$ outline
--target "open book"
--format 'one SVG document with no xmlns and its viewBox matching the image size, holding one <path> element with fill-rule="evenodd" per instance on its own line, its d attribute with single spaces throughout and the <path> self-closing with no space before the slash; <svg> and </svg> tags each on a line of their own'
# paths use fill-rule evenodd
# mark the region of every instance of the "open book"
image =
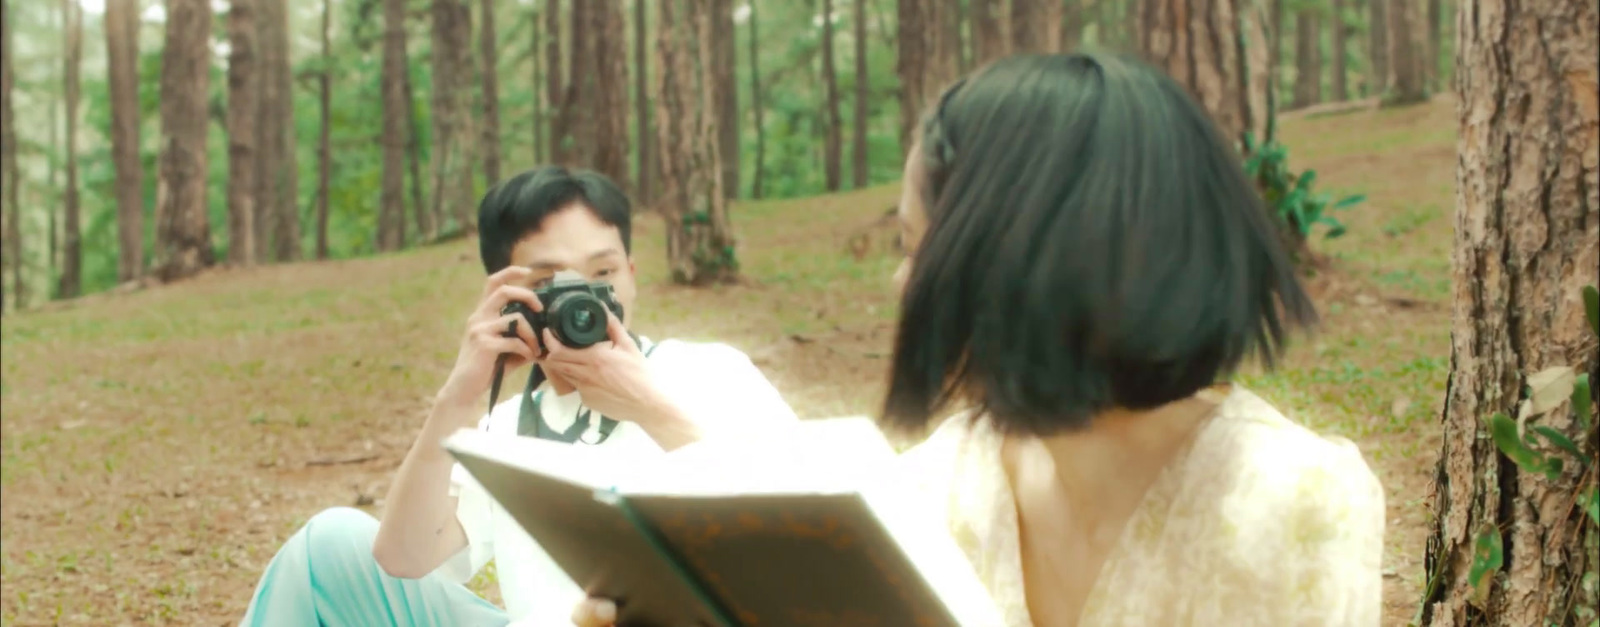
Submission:
<svg viewBox="0 0 1600 627">
<path fill-rule="evenodd" d="M 1001 615 L 961 551 L 950 538 L 938 510 L 916 496 L 900 482 L 893 450 L 869 419 L 805 421 L 758 437 L 699 443 L 645 461 L 606 456 L 608 450 L 463 430 L 446 439 L 444 446 L 578 585 L 591 595 L 618 601 L 620 627 L 1001 627 Z"/>
</svg>

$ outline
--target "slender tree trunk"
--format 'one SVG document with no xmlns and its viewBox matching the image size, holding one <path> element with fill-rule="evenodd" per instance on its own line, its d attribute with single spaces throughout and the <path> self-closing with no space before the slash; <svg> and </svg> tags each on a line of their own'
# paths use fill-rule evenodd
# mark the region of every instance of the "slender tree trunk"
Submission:
<svg viewBox="0 0 1600 627">
<path fill-rule="evenodd" d="M 406 0 L 384 0 L 383 9 L 384 38 L 383 43 L 381 80 L 383 131 L 379 139 L 383 150 L 380 195 L 377 219 L 376 248 L 381 252 L 397 250 L 403 246 L 404 201 L 403 196 L 404 163 L 409 111 L 405 90 L 407 63 L 405 55 Z M 429 214 L 425 211 L 416 211 L 420 229 L 428 225 L 424 220 Z"/>
<path fill-rule="evenodd" d="M 1397 0 L 1368 0 L 1369 70 L 1366 79 L 1366 96 L 1382 96 L 1388 89 L 1391 78 L 1388 37 L 1388 6 Z"/>
<path fill-rule="evenodd" d="M 749 59 L 751 106 L 756 135 L 756 148 L 753 163 L 752 189 L 751 196 L 755 199 L 762 199 L 764 192 L 764 174 L 765 134 L 763 124 L 763 101 L 761 87 L 761 76 L 758 52 L 758 37 L 757 0 L 750 0 L 748 53 Z"/>
<path fill-rule="evenodd" d="M 828 192 L 836 192 L 840 189 L 842 151 L 841 116 L 833 47 L 833 23 L 832 0 L 822 0 L 822 80 L 824 88 L 825 109 L 824 130 L 824 165 L 825 187 Z"/>
<path fill-rule="evenodd" d="M 564 144 L 565 160 L 572 165 L 594 167 L 595 104 L 596 76 L 592 41 L 600 35 L 588 29 L 589 20 L 587 14 L 595 8 L 594 3 L 577 1 L 572 4 L 569 15 L 568 44 L 569 55 L 567 67 L 567 78 L 557 125 L 568 139 Z"/>
<path fill-rule="evenodd" d="M 1442 0 L 1427 0 L 1427 13 L 1426 17 L 1427 25 L 1427 44 L 1425 54 L 1424 66 L 1427 88 L 1431 90 L 1440 89 L 1442 40 L 1443 18 Z"/>
<path fill-rule="evenodd" d="M 544 135 L 544 112 L 545 108 L 542 90 L 543 82 L 542 54 L 540 13 L 537 5 L 530 4 L 530 57 L 532 74 L 531 93 L 533 143 L 531 149 L 534 164 L 544 163 L 545 140 Z"/>
<path fill-rule="evenodd" d="M 1061 30 L 1058 36 L 1060 50 L 1066 52 L 1076 51 L 1081 45 L 1082 34 L 1084 29 L 1083 5 L 1082 0 L 1064 0 L 1060 25 Z"/>
<path fill-rule="evenodd" d="M 498 41 L 495 33 L 494 0 L 480 0 L 481 25 L 479 35 L 483 109 L 482 156 L 486 181 L 490 186 L 501 181 L 500 150 L 499 136 L 500 132 L 498 84 Z"/>
<path fill-rule="evenodd" d="M 627 28 L 622 5 L 615 1 L 596 3 L 586 10 L 594 40 L 593 47 L 595 82 L 593 116 L 594 167 L 624 187 L 628 188 L 629 170 L 628 123 Z"/>
<path fill-rule="evenodd" d="M 47 203 L 47 273 L 46 277 L 50 298 L 56 298 L 55 290 L 59 287 L 56 280 L 61 263 L 60 254 L 60 243 L 61 235 L 57 208 L 54 203 Z M 46 190 L 58 190 L 57 179 L 57 156 L 61 155 L 60 134 L 61 123 L 59 102 L 53 90 L 49 99 L 49 128 L 47 136 L 50 157 L 46 161 Z"/>
<path fill-rule="evenodd" d="M 214 262 L 206 200 L 207 156 L 206 141 L 212 14 L 209 0 L 166 0 L 166 30 L 160 86 L 161 148 L 159 157 L 157 274 L 165 282 L 194 275 Z"/>
<path fill-rule="evenodd" d="M 1345 0 L 1330 0 L 1332 35 L 1332 70 L 1333 74 L 1331 84 L 1332 100 L 1338 102 L 1349 100 L 1349 91 L 1347 82 L 1348 74 L 1348 51 L 1349 29 L 1344 20 L 1344 12 Z"/>
<path fill-rule="evenodd" d="M 20 173 L 16 152 L 17 137 L 15 131 L 12 99 L 15 82 L 15 77 L 12 59 L 13 37 L 9 12 L 9 0 L 0 0 L 0 60 L 0 176 L 4 177 L 0 185 L 0 201 L 4 202 L 5 231 L 3 239 L 5 259 L 12 274 L 12 306 L 19 309 L 26 305 L 26 294 L 20 218 Z M 4 312 L 3 301 L 0 301 L 0 312 Z M 0 289 L 0 299 L 4 291 Z"/>
<path fill-rule="evenodd" d="M 256 11 L 258 0 L 231 0 L 227 16 L 227 29 L 229 41 L 227 118 L 228 140 L 228 262 L 240 266 L 250 265 L 260 258 L 255 248 L 260 239 L 255 235 L 257 221 L 260 165 L 257 161 L 260 139 L 260 73 L 258 64 Z"/>
<path fill-rule="evenodd" d="M 718 124 L 718 139 L 722 170 L 723 188 L 729 199 L 737 199 L 740 187 L 740 134 L 738 110 L 738 94 L 736 77 L 737 59 L 736 32 L 729 0 L 711 0 L 714 45 L 713 56 Z"/>
<path fill-rule="evenodd" d="M 434 240 L 437 236 L 439 223 L 424 195 L 421 162 L 421 141 L 422 129 L 415 110 L 416 100 L 411 77 L 410 62 L 407 47 L 408 32 L 405 19 L 404 0 L 397 18 L 399 26 L 402 89 L 404 93 L 406 151 L 409 185 L 409 192 L 418 240 L 425 242 Z M 404 212 L 402 207 L 400 220 L 404 221 Z"/>
<path fill-rule="evenodd" d="M 320 33 L 322 64 L 318 77 L 319 81 L 320 129 L 318 147 L 318 175 L 314 257 L 319 260 L 328 258 L 328 230 L 330 194 L 331 166 L 331 77 L 333 63 L 330 38 L 332 0 L 323 0 L 323 8 Z"/>
<path fill-rule="evenodd" d="M 1596 157 L 1597 118 L 1595 80 L 1600 50 L 1596 3 L 1565 0 L 1478 0 L 1461 4 L 1456 35 L 1456 110 L 1459 119 L 1451 370 L 1442 417 L 1443 441 L 1432 494 L 1432 529 L 1425 560 L 1427 581 L 1421 625 L 1450 627 L 1474 625 L 1581 625 L 1593 620 L 1598 595 L 1593 589 L 1600 527 L 1593 519 L 1600 427 L 1576 421 L 1570 401 L 1559 400 L 1548 413 L 1526 418 L 1528 442 L 1540 455 L 1565 460 L 1564 468 L 1547 474 L 1515 463 L 1502 454 L 1484 426 L 1496 412 L 1520 423 L 1526 378 L 1551 368 L 1569 367 L 1600 384 L 1597 337 L 1586 321 L 1580 289 L 1600 283 L 1600 170 Z M 1558 433 L 1577 449 L 1572 455 L 1550 446 L 1549 432 Z"/>
<path fill-rule="evenodd" d="M 563 78 L 564 67 L 562 55 L 561 20 L 562 15 L 561 0 L 546 0 L 544 22 L 545 30 L 545 94 L 549 119 L 548 139 L 549 143 L 547 154 L 550 162 L 565 165 L 571 160 L 566 147 L 571 133 L 565 125 L 565 84 Z"/>
<path fill-rule="evenodd" d="M 969 0 L 970 20 L 972 31 L 975 65 L 982 66 L 1006 55 L 1009 51 L 1010 43 L 1005 28 L 1004 4 L 1002 0 Z"/>
<path fill-rule="evenodd" d="M 289 47 L 288 0 L 261 0 L 260 42 L 262 88 L 260 105 L 261 135 L 260 161 L 262 168 L 259 183 L 257 227 L 265 231 L 258 234 L 258 254 L 270 254 L 272 261 L 294 261 L 301 257 L 297 160 L 293 108 L 294 87 Z"/>
<path fill-rule="evenodd" d="M 924 17 L 922 24 L 924 28 L 923 36 L 929 59 L 925 67 L 924 98 L 931 100 L 946 86 L 960 76 L 961 58 L 961 41 L 959 37 L 959 26 L 952 30 L 951 25 L 959 20 L 959 3 L 942 0 L 923 0 L 922 13 Z"/>
<path fill-rule="evenodd" d="M 926 28 L 922 0 L 897 0 L 898 14 L 897 39 L 897 73 L 900 84 L 900 134 L 902 153 L 909 151 L 916 140 L 915 128 L 925 103 L 927 65 L 929 52 L 925 45 L 924 32 Z"/>
<path fill-rule="evenodd" d="M 1393 78 L 1392 89 L 1385 102 L 1389 105 L 1405 105 L 1424 101 L 1427 97 L 1424 81 L 1420 37 L 1417 31 L 1416 0 L 1390 0 L 1388 7 L 1388 28 L 1389 60 Z"/>
<path fill-rule="evenodd" d="M 738 277 L 732 232 L 727 216 L 727 197 L 721 188 L 722 170 L 719 165 L 714 64 L 712 0 L 658 0 L 657 47 L 660 69 L 656 74 L 657 129 L 663 177 L 658 206 L 666 218 L 668 262 L 675 283 L 695 285 L 732 281 Z"/>
<path fill-rule="evenodd" d="M 1321 101 L 1321 69 L 1319 24 L 1316 15 L 1310 10 L 1300 10 L 1296 17 L 1296 75 L 1293 92 L 1292 107 L 1301 108 L 1316 104 Z"/>
<path fill-rule="evenodd" d="M 464 97 L 470 84 L 471 66 L 468 51 L 471 39 L 470 11 L 463 0 L 431 0 L 432 31 L 433 105 L 432 117 L 434 130 L 430 163 L 432 174 L 432 212 L 435 223 L 441 223 L 447 212 L 455 218 L 457 228 L 466 234 L 475 230 L 475 204 L 473 197 L 473 128 Z"/>
<path fill-rule="evenodd" d="M 1271 78 L 1270 89 L 1277 89 L 1282 79 L 1284 65 L 1282 61 L 1283 45 L 1284 18 L 1283 13 L 1285 0 L 1268 0 L 1268 60 Z"/>
<path fill-rule="evenodd" d="M 854 0 L 853 24 L 854 28 L 855 91 L 853 102 L 854 131 L 852 159 L 854 187 L 858 189 L 867 187 L 869 174 L 868 151 L 868 103 L 870 81 L 866 42 L 867 38 L 865 0 Z"/>
<path fill-rule="evenodd" d="M 1062 5 L 1061 0 L 1012 0 L 1011 16 L 1012 51 L 1020 53 L 1048 53 L 1060 50 L 1060 44 L 1058 39 Z"/>
<path fill-rule="evenodd" d="M 635 0 L 633 6 L 635 87 L 635 114 L 637 147 L 636 182 L 635 194 L 640 201 L 648 205 L 652 200 L 653 166 L 654 162 L 650 120 L 648 70 L 649 65 L 647 56 L 648 38 L 646 0 Z M 754 10 L 754 0 L 751 0 L 752 14 Z"/>
<path fill-rule="evenodd" d="M 940 6 L 938 10 L 941 17 L 939 26 L 942 30 L 941 36 L 948 50 L 952 79 L 966 74 L 971 68 L 971 57 L 968 53 L 965 32 L 965 17 L 960 2 L 953 2 Z M 1056 34 L 1052 29 L 1052 37 Z M 1062 0 L 1052 0 L 1058 3 Z"/>
<path fill-rule="evenodd" d="M 118 280 L 122 282 L 137 280 L 142 276 L 144 267 L 143 208 L 143 170 L 139 155 L 140 133 L 139 89 L 137 71 L 138 0 L 108 0 L 105 4 L 103 27 L 106 37 L 111 127 L 112 157 L 115 173 L 119 253 L 118 258 Z"/>
<path fill-rule="evenodd" d="M 82 26 L 82 11 L 75 0 L 63 0 L 62 6 L 66 25 L 64 63 L 64 88 L 66 112 L 65 159 L 66 185 L 64 192 L 64 262 L 58 290 L 61 298 L 72 298 L 81 294 L 82 255 L 77 160 L 77 128 L 79 104 Z"/>
<path fill-rule="evenodd" d="M 1142 0 L 1137 16 L 1140 48 L 1148 59 L 1183 85 L 1212 116 L 1227 137 L 1239 140 L 1248 132 L 1258 138 L 1265 137 L 1270 87 L 1263 18 L 1249 0 Z"/>
</svg>

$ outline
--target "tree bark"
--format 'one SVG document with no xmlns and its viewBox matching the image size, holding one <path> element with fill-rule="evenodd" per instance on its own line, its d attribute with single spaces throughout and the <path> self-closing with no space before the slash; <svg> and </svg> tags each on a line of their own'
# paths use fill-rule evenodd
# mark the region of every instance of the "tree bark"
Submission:
<svg viewBox="0 0 1600 627">
<path fill-rule="evenodd" d="M 260 75 L 256 45 L 259 28 L 256 21 L 257 0 L 231 0 L 227 16 L 227 31 L 229 40 L 227 129 L 228 133 L 228 262 L 240 266 L 250 265 L 260 258 L 255 248 L 260 239 L 256 236 L 259 184 L 257 180 L 261 165 L 257 162 L 260 139 Z"/>
<path fill-rule="evenodd" d="M 1381 96 L 1387 91 L 1391 78 L 1388 37 L 1388 5 L 1398 0 L 1368 0 L 1369 21 L 1368 25 L 1369 45 L 1369 68 L 1365 83 L 1367 96 Z"/>
<path fill-rule="evenodd" d="M 926 76 L 928 53 L 924 38 L 925 23 L 922 0 L 897 0 L 898 23 L 897 30 L 897 73 L 900 84 L 900 134 L 902 153 L 908 152 L 917 139 L 915 130 L 925 102 Z"/>
<path fill-rule="evenodd" d="M 501 180 L 500 151 L 500 132 L 498 84 L 498 41 L 495 33 L 494 0 L 480 0 L 481 26 L 479 32 L 483 118 L 482 144 L 481 148 L 486 182 L 492 186 Z"/>
<path fill-rule="evenodd" d="M 868 104 L 870 80 L 867 52 L 867 38 L 865 0 L 854 0 L 853 26 L 854 31 L 855 91 L 853 102 L 854 131 L 852 156 L 853 186 L 858 189 L 867 187 L 869 174 L 868 165 Z"/>
<path fill-rule="evenodd" d="M 621 4 L 616 0 L 594 3 L 585 9 L 589 24 L 594 80 L 592 120 L 593 167 L 623 187 L 628 189 L 629 171 L 627 73 L 626 34 L 627 30 Z"/>
<path fill-rule="evenodd" d="M 1597 11 L 1595 3 L 1564 0 L 1478 0 L 1461 4 L 1456 37 L 1456 110 L 1459 118 L 1451 369 L 1443 415 L 1443 443 L 1432 496 L 1433 526 L 1425 561 L 1429 585 L 1422 612 L 1423 625 L 1580 625 L 1594 617 L 1579 617 L 1575 605 L 1595 606 L 1595 592 L 1579 581 L 1600 562 L 1594 552 L 1600 529 L 1573 501 L 1595 487 L 1596 472 L 1571 459 L 1553 476 L 1523 468 L 1500 453 L 1483 425 L 1494 412 L 1517 418 L 1526 376 L 1554 367 L 1569 366 L 1600 384 L 1595 334 L 1587 325 L 1579 289 L 1600 283 L 1600 173 L 1596 157 L 1600 113 L 1597 109 Z M 1567 436 L 1590 461 L 1600 452 L 1600 429 L 1574 421 L 1571 404 L 1563 401 L 1548 414 L 1528 419 L 1526 427 L 1545 426 Z M 1482 576 L 1484 588 L 1476 597 L 1469 581 L 1479 543 L 1500 539 L 1504 563 Z M 1569 456 L 1541 444 L 1536 447 L 1553 457 Z"/>
<path fill-rule="evenodd" d="M 955 80 L 961 73 L 961 40 L 959 36 L 959 27 L 952 29 L 951 24 L 959 19 L 959 4 L 948 0 L 923 0 L 923 35 L 929 60 L 925 66 L 924 97 L 930 99 L 934 97 L 947 85 Z"/>
<path fill-rule="evenodd" d="M 549 147 L 547 153 L 550 163 L 567 164 L 569 160 L 566 147 L 571 132 L 565 126 L 565 85 L 563 80 L 564 66 L 562 59 L 561 29 L 562 19 L 561 0 L 547 0 L 545 7 L 544 25 L 545 29 L 545 94 L 547 105 Z"/>
<path fill-rule="evenodd" d="M 596 80 L 592 40 L 599 34 L 589 30 L 587 14 L 594 9 L 594 3 L 575 0 L 569 13 L 568 45 L 569 57 L 557 125 L 563 133 L 563 163 L 575 166 L 592 167 L 594 163 L 593 126 Z"/>
<path fill-rule="evenodd" d="M 761 87 L 761 76 L 758 52 L 758 27 L 757 0 L 750 0 L 748 56 L 749 54 L 751 106 L 756 135 L 756 148 L 753 163 L 752 189 L 751 194 L 752 198 L 759 199 L 763 198 L 764 174 L 765 136 L 763 125 L 763 101 Z"/>
<path fill-rule="evenodd" d="M 1426 20 L 1427 44 L 1425 51 L 1424 68 L 1427 88 L 1431 90 L 1440 89 L 1439 79 L 1441 75 L 1442 23 L 1442 0 L 1427 0 L 1426 9 Z"/>
<path fill-rule="evenodd" d="M 740 187 L 740 132 L 738 110 L 738 94 L 736 76 L 737 59 L 736 32 L 729 0 L 711 0 L 714 44 L 713 57 L 718 122 L 717 127 L 720 159 L 722 170 L 723 188 L 729 199 L 737 199 Z"/>
<path fill-rule="evenodd" d="M 1264 137 L 1268 121 L 1269 76 L 1264 18 L 1249 0 L 1140 0 L 1137 23 L 1140 35 L 1139 46 L 1146 58 L 1178 81 L 1207 110 L 1226 136 L 1239 141 L 1248 132 L 1258 138 Z"/>
<path fill-rule="evenodd" d="M 82 257 L 80 217 L 81 211 L 78 184 L 77 159 L 77 129 L 80 94 L 80 74 L 82 42 L 82 11 L 75 0 L 61 0 L 66 28 L 64 40 L 64 88 L 66 128 L 64 211 L 64 261 L 58 287 L 58 295 L 62 298 L 73 298 L 81 294 Z"/>
<path fill-rule="evenodd" d="M 971 12 L 969 21 L 971 25 L 975 60 L 975 65 L 981 67 L 1007 54 L 1011 45 L 1005 27 L 1004 4 L 1002 0 L 970 0 L 968 7 Z"/>
<path fill-rule="evenodd" d="M 463 98 L 470 84 L 471 66 L 468 54 L 471 38 L 470 10 L 462 0 L 431 0 L 433 89 L 432 96 L 433 147 L 430 162 L 433 196 L 431 204 L 432 219 L 436 225 L 441 225 L 448 211 L 462 233 L 475 231 L 475 203 L 473 197 L 473 126 Z"/>
<path fill-rule="evenodd" d="M 166 0 L 166 29 L 160 85 L 161 148 L 159 158 L 159 182 L 157 195 L 158 237 L 156 272 L 161 281 L 171 281 L 191 276 L 214 263 L 206 199 L 207 159 L 206 141 L 212 14 L 209 0 Z"/>
<path fill-rule="evenodd" d="M 405 90 L 407 63 L 405 47 L 406 0 L 384 0 L 383 9 L 384 28 L 381 72 L 382 134 L 379 139 L 383 152 L 379 205 L 377 218 L 376 249 L 382 253 L 402 248 L 405 217 L 403 194 L 406 143 L 409 139 L 409 107 Z M 430 238 L 435 235 L 428 230 L 430 213 L 416 208 L 418 227 Z"/>
<path fill-rule="evenodd" d="M 1268 45 L 1269 49 L 1268 58 L 1273 89 L 1279 84 L 1283 66 L 1282 59 L 1283 46 L 1282 35 L 1284 28 L 1283 9 L 1285 0 L 1269 0 L 1268 13 Z"/>
<path fill-rule="evenodd" d="M 260 42 L 262 88 L 260 105 L 261 139 L 258 208 L 258 254 L 270 254 L 273 261 L 294 261 L 301 257 L 297 160 L 293 108 L 293 80 L 289 46 L 288 0 L 261 0 Z M 260 248 L 265 241 L 266 251 Z M 268 223 L 264 228 L 262 218 Z"/>
<path fill-rule="evenodd" d="M 1082 0 L 1065 0 L 1062 10 L 1062 17 L 1060 23 L 1060 32 L 1058 36 L 1059 50 L 1065 52 L 1075 51 L 1080 47 L 1082 35 L 1084 29 Z"/>
<path fill-rule="evenodd" d="M 1392 76 L 1391 89 L 1385 100 L 1386 105 L 1407 105 L 1424 101 L 1427 97 L 1423 74 L 1422 53 L 1415 8 L 1416 0 L 1390 0 L 1387 9 L 1389 60 Z"/>
<path fill-rule="evenodd" d="M 4 258 L 12 274 L 12 306 L 21 309 L 26 303 L 27 293 L 24 280 L 20 212 L 20 173 L 16 152 L 17 137 L 14 126 L 14 113 L 12 101 L 15 79 L 12 57 L 13 39 L 8 0 L 0 0 L 0 60 L 0 174 L 4 179 L 0 186 L 0 199 L 4 204 L 5 235 L 0 240 L 4 246 Z M 4 311 L 3 300 L 0 300 L 0 312 Z M 3 299 L 4 290 L 0 290 L 0 299 Z"/>
<path fill-rule="evenodd" d="M 822 80 L 824 88 L 824 175 L 826 192 L 835 192 L 839 190 L 841 181 L 842 142 L 840 106 L 833 48 L 833 16 L 831 0 L 822 0 L 821 5 L 822 33 Z"/>
<path fill-rule="evenodd" d="M 647 0 L 635 0 L 633 6 L 635 85 L 634 83 L 637 150 L 635 195 L 641 203 L 648 205 L 653 200 L 653 146 L 650 119 L 649 96 L 648 26 L 646 6 Z M 750 4 L 754 12 L 754 0 Z"/>
<path fill-rule="evenodd" d="M 411 76 L 411 66 L 407 49 L 409 34 L 403 0 L 401 10 L 395 21 L 399 24 L 401 77 L 405 111 L 405 145 L 411 206 L 415 222 L 417 237 L 420 241 L 431 241 L 437 237 L 439 224 L 434 215 L 430 204 L 424 199 L 421 160 L 421 141 L 422 129 L 416 113 L 416 99 Z M 404 221 L 404 212 L 402 208 L 400 220 Z M 402 245 L 404 240 L 402 227 Z"/>
<path fill-rule="evenodd" d="M 656 115 L 662 174 L 658 206 L 666 219 L 669 270 L 675 283 L 693 285 L 735 281 L 738 271 L 731 228 L 727 216 L 727 197 L 722 188 L 716 113 L 712 4 L 711 0 L 659 0 L 656 34 L 659 65 L 655 83 L 657 111 Z"/>
<path fill-rule="evenodd" d="M 1349 99 L 1348 78 L 1348 51 L 1349 29 L 1344 19 L 1345 0 L 1330 0 L 1332 35 L 1332 63 L 1331 100 L 1341 102 Z"/>
<path fill-rule="evenodd" d="M 532 112 L 532 129 L 533 135 L 532 154 L 533 164 L 543 163 L 545 159 L 544 118 L 546 107 L 543 96 L 542 38 L 541 15 L 537 4 L 530 4 L 530 56 L 532 79 L 530 87 Z"/>
<path fill-rule="evenodd" d="M 331 173 L 331 74 L 333 65 L 330 38 L 332 0 L 323 0 L 323 7 L 320 33 L 322 65 L 319 74 L 319 100 L 320 128 L 318 146 L 318 175 L 314 254 L 316 259 L 327 259 L 329 254 L 328 245 L 328 231 Z"/>
<path fill-rule="evenodd" d="M 1301 109 L 1321 102 L 1321 78 L 1320 35 L 1317 17 L 1311 10 L 1303 9 L 1296 15 L 1296 75 L 1293 92 L 1292 107 Z"/>
<path fill-rule="evenodd" d="M 1060 0 L 1012 0 L 1011 15 L 1012 51 L 1018 53 L 1048 53 L 1057 51 L 1061 48 L 1058 39 L 1062 4 Z"/>
<path fill-rule="evenodd" d="M 140 279 L 144 269 L 143 170 L 139 155 L 140 133 L 140 106 L 137 68 L 138 0 L 108 0 L 105 4 L 103 28 L 106 36 L 109 96 L 111 112 L 111 137 L 118 232 L 118 281 L 125 282 Z"/>
</svg>

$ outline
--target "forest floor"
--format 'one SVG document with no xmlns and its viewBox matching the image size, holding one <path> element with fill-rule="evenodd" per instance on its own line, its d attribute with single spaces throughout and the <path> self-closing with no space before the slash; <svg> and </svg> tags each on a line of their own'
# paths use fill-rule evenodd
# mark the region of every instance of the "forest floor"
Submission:
<svg viewBox="0 0 1600 627">
<path fill-rule="evenodd" d="M 374 512 L 453 359 L 460 325 L 480 288 L 482 273 L 472 243 L 459 242 L 375 258 L 214 272 L 181 284 L 137 293 L 94 296 L 6 318 L 3 333 L 3 439 L 0 577 L 0 624 L 235 624 L 262 569 L 282 541 L 317 510 L 354 505 Z M 1443 101 L 1404 110 L 1358 112 L 1284 122 L 1282 133 L 1295 167 L 1314 167 L 1327 191 L 1368 193 L 1369 201 L 1338 215 L 1351 229 L 1344 238 L 1314 242 L 1330 263 L 1311 281 L 1324 319 L 1319 334 L 1298 344 L 1276 373 L 1245 375 L 1244 382 L 1307 426 L 1356 440 L 1386 487 L 1389 524 L 1386 556 L 1386 624 L 1402 625 L 1413 615 L 1421 584 L 1427 490 L 1440 442 L 1436 420 L 1448 371 L 1455 119 L 1452 103 Z M 870 413 L 889 349 L 894 228 L 880 221 L 899 193 L 894 185 L 851 193 L 790 201 L 743 203 L 734 214 L 747 284 L 703 290 L 672 287 L 665 280 L 660 222 L 643 218 L 635 236 L 642 285 L 635 327 L 650 336 L 726 341 L 747 351 L 804 417 Z"/>
</svg>

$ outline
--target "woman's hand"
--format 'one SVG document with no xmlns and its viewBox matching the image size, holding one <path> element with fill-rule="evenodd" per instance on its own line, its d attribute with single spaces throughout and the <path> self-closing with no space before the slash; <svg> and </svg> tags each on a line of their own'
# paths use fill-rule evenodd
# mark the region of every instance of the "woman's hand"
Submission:
<svg viewBox="0 0 1600 627">
<path fill-rule="evenodd" d="M 574 610 L 571 617 L 574 627 L 612 627 L 615 623 L 617 613 L 615 604 L 610 600 L 594 598 L 583 600 Z"/>
</svg>

